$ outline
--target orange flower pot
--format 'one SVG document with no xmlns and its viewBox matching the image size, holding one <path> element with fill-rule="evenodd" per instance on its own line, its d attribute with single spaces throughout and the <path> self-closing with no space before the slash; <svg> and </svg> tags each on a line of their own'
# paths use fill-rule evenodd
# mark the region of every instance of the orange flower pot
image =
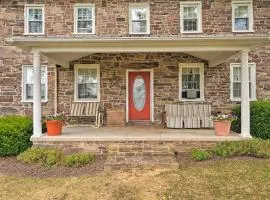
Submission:
<svg viewBox="0 0 270 200">
<path fill-rule="evenodd" d="M 230 134 L 231 125 L 231 121 L 227 120 L 222 120 L 218 121 L 214 121 L 214 125 L 215 133 L 217 136 L 229 136 Z"/>
<path fill-rule="evenodd" d="M 48 120 L 50 121 L 46 121 L 47 135 L 50 136 L 56 136 L 61 135 L 62 131 L 62 125 L 63 125 L 62 121 L 58 120 Z"/>
</svg>

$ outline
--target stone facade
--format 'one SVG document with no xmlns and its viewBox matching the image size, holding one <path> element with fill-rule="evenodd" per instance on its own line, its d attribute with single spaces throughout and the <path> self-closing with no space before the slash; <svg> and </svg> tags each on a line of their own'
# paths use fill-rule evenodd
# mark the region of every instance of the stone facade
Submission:
<svg viewBox="0 0 270 200">
<path fill-rule="evenodd" d="M 130 54 L 121 53 L 117 54 L 92 54 L 71 63 L 69 68 L 57 68 L 58 77 L 57 84 L 57 107 L 59 112 L 64 111 L 69 112 L 74 93 L 74 64 L 78 63 L 87 64 L 98 63 L 101 68 L 101 102 L 104 108 L 125 108 L 126 100 L 126 69 L 138 68 L 139 65 L 133 63 L 143 63 L 140 68 L 154 68 L 154 116 L 156 121 L 160 121 L 165 102 L 166 103 L 178 102 L 179 89 L 178 82 L 178 63 L 183 62 L 205 62 L 205 101 L 211 103 L 218 110 L 231 108 L 235 103 L 230 101 L 230 89 L 229 62 L 240 62 L 237 56 L 226 63 L 213 67 L 209 67 L 206 61 L 181 53 L 158 53 Z M 32 110 L 32 103 L 21 103 L 21 78 L 22 64 L 32 64 L 32 54 L 6 44 L 4 38 L 11 36 L 23 36 L 24 28 L 24 4 L 41 3 L 45 4 L 46 18 L 45 37 L 81 37 L 73 35 L 73 9 L 74 3 L 94 3 L 96 8 L 96 35 L 87 37 L 106 36 L 118 37 L 123 36 L 129 36 L 128 31 L 128 4 L 136 2 L 146 2 L 135 0 L 38 0 L 1 0 L 0 6 L 0 113 L 31 114 Z M 213 35 L 224 36 L 240 35 L 245 36 L 266 35 L 270 34 L 270 0 L 253 1 L 254 17 L 254 33 L 234 34 L 231 30 L 232 19 L 231 0 L 204 0 L 202 4 L 202 13 L 203 33 L 195 35 Z M 150 14 L 151 34 L 143 37 L 160 36 L 174 36 L 182 37 L 180 30 L 180 5 L 179 0 L 164 1 L 160 0 L 147 1 L 150 6 Z M 270 96 L 270 84 L 268 80 L 270 73 L 270 46 L 265 46 L 250 53 L 250 61 L 257 63 L 257 99 Z M 43 58 L 42 63 L 48 66 L 48 102 L 43 103 L 43 114 L 53 114 L 55 110 L 55 76 L 56 70 L 54 65 Z M 195 36 L 185 34 L 185 36 Z M 154 67 L 151 63 L 155 63 Z"/>
</svg>

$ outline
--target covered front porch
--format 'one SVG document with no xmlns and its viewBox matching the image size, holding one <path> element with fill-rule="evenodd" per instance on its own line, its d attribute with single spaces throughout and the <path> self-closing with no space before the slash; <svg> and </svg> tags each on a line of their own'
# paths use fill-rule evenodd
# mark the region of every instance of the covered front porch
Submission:
<svg viewBox="0 0 270 200">
<path fill-rule="evenodd" d="M 131 126 L 121 127 L 108 127 L 94 128 L 90 126 L 70 126 L 64 127 L 63 132 L 61 136 L 57 136 L 51 137 L 45 134 L 40 137 L 33 138 L 32 141 L 35 142 L 62 142 L 66 141 L 73 142 L 85 142 L 89 141 L 108 142 L 129 142 L 136 141 L 134 142 L 153 141 L 185 141 L 204 142 L 235 141 L 245 139 L 240 135 L 232 132 L 230 136 L 216 136 L 213 129 L 169 129 L 158 126 L 135 126 Z"/>
<path fill-rule="evenodd" d="M 119 66 L 119 63 L 111 65 L 104 64 L 106 60 L 103 63 L 103 78 L 113 82 L 109 85 L 117 85 L 120 82 L 127 82 L 119 86 L 121 98 L 115 100 L 115 96 L 110 96 L 111 92 L 109 86 L 102 90 L 108 96 L 100 98 L 99 92 L 97 95 L 97 102 L 108 101 L 120 101 L 120 105 L 125 109 L 127 123 L 129 121 L 128 94 L 128 71 L 133 64 L 132 70 L 142 72 L 144 66 L 146 61 L 147 66 L 149 85 L 149 112 L 147 118 L 152 122 L 156 122 L 157 111 L 161 111 L 164 107 L 166 103 L 182 102 L 182 98 L 189 96 L 198 97 L 202 103 L 207 102 L 214 103 L 212 97 L 210 100 L 204 98 L 204 92 L 189 94 L 184 94 L 178 98 L 179 88 L 177 92 L 178 84 L 178 63 L 177 58 L 186 63 L 185 58 L 191 56 L 196 58 L 194 63 L 205 61 L 206 66 L 213 68 L 225 62 L 233 56 L 239 54 L 241 65 L 241 107 L 242 111 L 241 120 L 241 136 L 244 138 L 250 138 L 250 123 L 249 90 L 249 53 L 251 50 L 268 42 L 268 38 L 260 37 L 239 37 L 231 36 L 226 38 L 218 37 L 174 37 L 170 38 L 164 37 L 154 38 L 150 37 L 136 38 L 47 38 L 27 38 L 23 37 L 15 38 L 9 38 L 7 41 L 19 47 L 33 52 L 34 83 L 33 102 L 34 133 L 32 139 L 33 141 L 44 140 L 57 140 L 57 138 L 65 140 L 70 140 L 83 139 L 95 141 L 104 139 L 133 140 L 184 140 L 192 140 L 197 138 L 202 139 L 204 138 L 212 140 L 216 137 L 212 130 L 191 130 L 177 129 L 173 130 L 152 128 L 144 129 L 140 127 L 124 127 L 119 129 L 107 128 L 96 129 L 78 128 L 77 130 L 70 128 L 65 129 L 63 135 L 52 139 L 42 134 L 41 123 L 42 114 L 40 72 L 40 55 L 45 56 L 49 61 L 66 69 L 70 68 L 70 63 L 83 57 L 88 56 L 91 58 L 88 64 L 97 64 L 91 59 L 97 55 L 94 54 L 110 54 L 129 53 L 127 57 L 121 58 L 124 60 L 134 54 L 141 53 L 155 53 L 157 57 L 162 57 L 158 53 L 170 54 L 170 62 L 166 67 L 166 71 L 156 67 L 156 63 L 152 62 L 148 63 L 148 58 L 142 63 L 136 61 L 133 63 L 129 63 L 128 67 Z M 166 100 L 163 100 L 162 94 L 174 88 Z M 121 78 L 117 79 L 115 67 L 121 68 Z M 167 79 L 168 87 L 161 86 L 163 78 Z M 201 88 L 205 87 L 202 81 L 206 74 L 201 70 L 202 75 L 201 80 Z M 209 78 L 214 76 L 213 71 L 210 70 L 212 74 L 207 74 Z M 108 71 L 113 72 L 111 77 L 107 77 Z M 161 93 L 157 95 L 155 92 L 160 87 Z M 240 138 L 234 135 L 226 139 Z M 168 56 L 164 55 L 163 61 L 166 62 Z M 157 83 L 156 73 L 161 81 Z M 184 53 L 180 56 L 173 53 Z M 123 68 L 127 74 L 123 74 Z M 116 61 L 119 58 L 115 56 Z"/>
</svg>

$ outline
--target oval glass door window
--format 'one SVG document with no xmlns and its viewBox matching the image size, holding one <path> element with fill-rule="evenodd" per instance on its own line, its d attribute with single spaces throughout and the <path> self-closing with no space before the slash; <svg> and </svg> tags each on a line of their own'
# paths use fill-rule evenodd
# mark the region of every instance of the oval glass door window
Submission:
<svg viewBox="0 0 270 200">
<path fill-rule="evenodd" d="M 146 99 L 146 91 L 145 82 L 142 76 L 141 77 L 140 75 L 135 78 L 133 86 L 133 100 L 135 108 L 139 111 L 142 111 L 145 105 Z"/>
</svg>

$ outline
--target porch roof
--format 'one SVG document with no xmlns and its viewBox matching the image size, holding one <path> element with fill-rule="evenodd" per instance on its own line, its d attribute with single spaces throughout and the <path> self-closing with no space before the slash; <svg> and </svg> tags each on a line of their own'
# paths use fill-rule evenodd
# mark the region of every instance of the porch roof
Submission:
<svg viewBox="0 0 270 200">
<path fill-rule="evenodd" d="M 5 39 L 9 43 L 25 50 L 35 51 L 39 51 L 50 60 L 55 63 L 65 67 L 69 66 L 69 62 L 93 53 L 124 53 L 169 52 L 183 52 L 203 59 L 209 61 L 210 66 L 215 66 L 224 62 L 241 50 L 250 50 L 264 45 L 270 41 L 270 36 L 194 36 L 176 37 L 173 36 L 169 37 L 12 37 Z"/>
</svg>

